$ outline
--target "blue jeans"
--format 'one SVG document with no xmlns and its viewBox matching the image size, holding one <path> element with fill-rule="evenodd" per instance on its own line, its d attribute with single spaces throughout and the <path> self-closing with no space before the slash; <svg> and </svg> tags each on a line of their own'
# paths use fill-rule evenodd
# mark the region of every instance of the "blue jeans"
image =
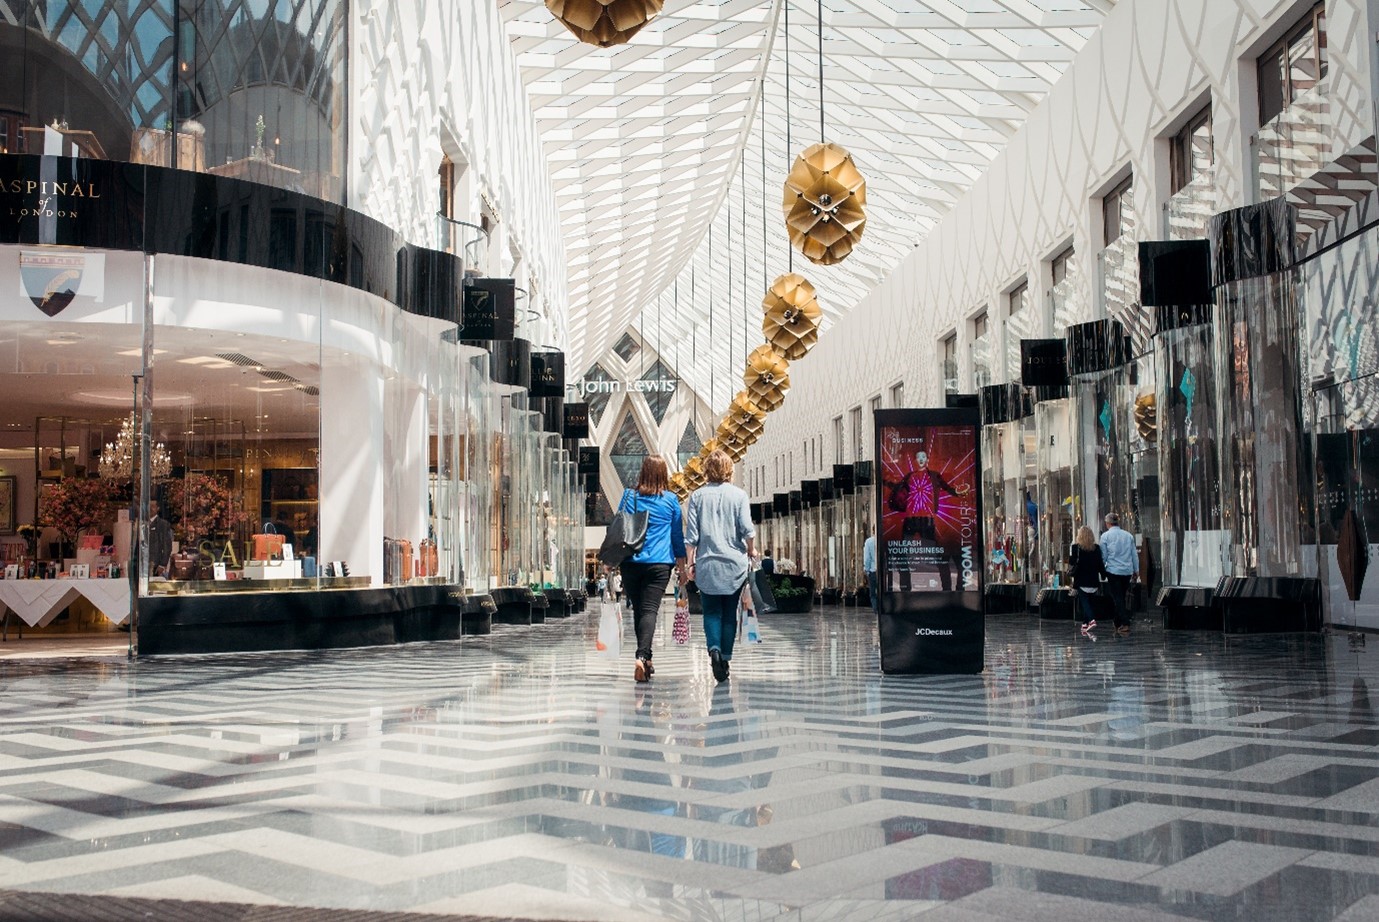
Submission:
<svg viewBox="0 0 1379 922">
<path fill-rule="evenodd" d="M 874 613 L 879 613 L 879 606 L 877 594 L 877 586 L 878 580 L 876 571 L 868 571 L 866 575 L 869 591 L 869 600 Z"/>
<path fill-rule="evenodd" d="M 705 641 L 708 649 L 718 648 L 723 660 L 730 660 L 737 630 L 737 610 L 741 594 L 715 595 L 701 592 Z"/>
</svg>

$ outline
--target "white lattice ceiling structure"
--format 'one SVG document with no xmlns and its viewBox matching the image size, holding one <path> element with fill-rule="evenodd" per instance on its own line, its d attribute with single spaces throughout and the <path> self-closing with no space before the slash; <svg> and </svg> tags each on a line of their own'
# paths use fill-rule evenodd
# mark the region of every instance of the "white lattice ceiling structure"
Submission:
<svg viewBox="0 0 1379 922">
<path fill-rule="evenodd" d="M 820 138 L 818 0 L 763 0 L 668 0 L 663 13 L 626 45 L 603 49 L 581 44 L 536 0 L 499 0 L 543 135 L 560 203 L 569 267 L 571 369 L 578 374 L 605 353 L 629 326 L 637 329 L 717 411 L 736 391 L 746 353 L 761 341 L 759 304 L 766 285 L 790 263 L 781 211 L 781 184 L 796 154 Z M 862 242 L 846 262 L 817 268 L 796 254 L 793 265 L 817 286 L 827 329 L 891 270 L 985 169 L 1116 2 L 1110 0 L 823 0 L 824 137 L 847 148 L 868 180 L 868 222 Z"/>
</svg>

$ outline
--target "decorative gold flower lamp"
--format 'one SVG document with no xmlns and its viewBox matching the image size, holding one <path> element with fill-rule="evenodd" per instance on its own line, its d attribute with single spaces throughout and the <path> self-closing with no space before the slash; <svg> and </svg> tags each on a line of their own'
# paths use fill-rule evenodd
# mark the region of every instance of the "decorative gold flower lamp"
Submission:
<svg viewBox="0 0 1379 922">
<path fill-rule="evenodd" d="M 604 47 L 626 43 L 663 9 L 664 0 L 545 0 L 547 9 L 582 42 Z"/>
<path fill-rule="evenodd" d="M 818 304 L 814 287 L 804 277 L 794 273 L 788 273 L 775 280 L 762 302 L 764 313 L 762 327 L 767 342 L 785 359 L 796 360 L 804 357 L 817 342 L 822 311 Z"/>
<path fill-rule="evenodd" d="M 808 259 L 819 265 L 833 265 L 846 258 L 861 238 L 865 225 L 866 183 L 847 150 L 835 144 L 821 143 L 810 146 L 797 159 L 784 184 L 783 208 L 791 244 Z"/>
<path fill-rule="evenodd" d="M 745 389 L 759 408 L 769 413 L 782 405 L 790 385 L 787 360 L 770 345 L 763 345 L 756 348 L 748 357 L 743 379 Z"/>
</svg>

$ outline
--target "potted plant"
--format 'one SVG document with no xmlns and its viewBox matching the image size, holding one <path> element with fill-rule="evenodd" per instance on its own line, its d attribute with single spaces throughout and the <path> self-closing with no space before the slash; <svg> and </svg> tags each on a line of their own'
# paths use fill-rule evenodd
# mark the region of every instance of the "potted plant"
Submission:
<svg viewBox="0 0 1379 922">
<path fill-rule="evenodd" d="M 230 487 L 218 478 L 198 473 L 189 473 L 185 478 L 169 481 L 165 494 L 165 510 L 169 520 L 177 524 L 178 536 L 188 549 L 196 549 L 203 540 L 229 536 L 234 528 L 248 521 L 248 514 L 236 507 L 234 494 Z"/>
<path fill-rule="evenodd" d="M 67 477 L 46 488 L 42 494 L 39 525 L 54 527 L 63 536 L 65 557 L 67 547 L 75 547 L 77 537 L 81 534 L 104 526 L 112 517 L 110 483 L 104 480 Z"/>
<path fill-rule="evenodd" d="M 772 574 L 769 579 L 776 604 L 776 613 L 807 613 L 813 608 L 815 584 L 813 579 L 804 576 L 785 574 Z"/>
</svg>

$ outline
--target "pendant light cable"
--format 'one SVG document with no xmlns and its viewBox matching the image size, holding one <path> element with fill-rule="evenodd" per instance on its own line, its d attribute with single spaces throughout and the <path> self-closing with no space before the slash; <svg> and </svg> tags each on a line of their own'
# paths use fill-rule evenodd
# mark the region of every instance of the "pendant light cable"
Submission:
<svg viewBox="0 0 1379 922">
<path fill-rule="evenodd" d="M 791 0 L 784 0 L 785 44 L 785 56 L 784 64 L 785 74 L 786 154 L 784 162 L 789 165 L 793 150 L 791 131 L 793 110 L 791 88 L 790 49 L 790 20 L 789 13 L 791 5 Z M 793 257 L 794 249 L 793 245 L 787 248 L 788 254 L 788 271 L 793 272 Z"/>
<path fill-rule="evenodd" d="M 817 24 L 818 34 L 819 99 L 820 137 L 820 143 L 825 143 L 824 93 L 824 59 L 823 48 L 822 17 L 823 9 L 822 0 L 818 0 L 817 9 L 818 20 Z"/>
</svg>

